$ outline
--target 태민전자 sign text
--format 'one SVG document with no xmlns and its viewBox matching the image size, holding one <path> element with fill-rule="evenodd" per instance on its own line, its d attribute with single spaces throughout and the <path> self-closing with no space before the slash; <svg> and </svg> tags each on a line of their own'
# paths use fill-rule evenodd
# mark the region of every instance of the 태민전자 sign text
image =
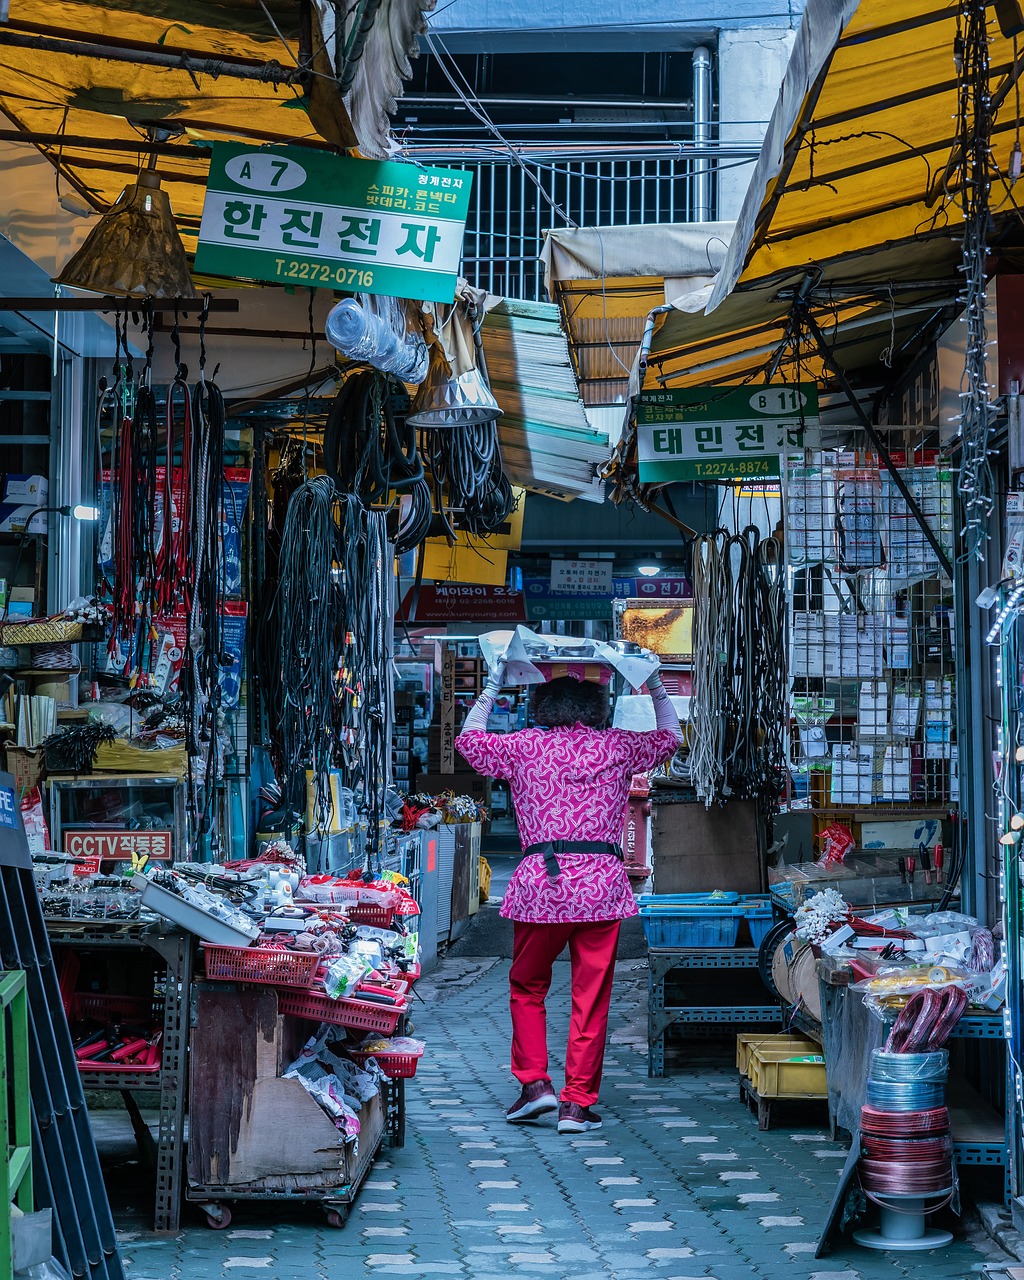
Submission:
<svg viewBox="0 0 1024 1280">
<path fill-rule="evenodd" d="M 411 298 L 425 301 L 452 302 L 455 291 L 472 180 L 470 172 L 348 158 L 295 147 L 254 148 L 248 145 L 214 144 L 195 263 L 197 273 Z"/>
<path fill-rule="evenodd" d="M 785 453 L 803 448 L 805 427 L 817 425 L 817 390 L 813 384 L 760 387 L 706 387 L 643 392 L 637 412 L 637 435 L 639 478 L 642 483 L 667 483 L 675 481 L 753 479 L 780 475 L 780 459 Z"/>
</svg>

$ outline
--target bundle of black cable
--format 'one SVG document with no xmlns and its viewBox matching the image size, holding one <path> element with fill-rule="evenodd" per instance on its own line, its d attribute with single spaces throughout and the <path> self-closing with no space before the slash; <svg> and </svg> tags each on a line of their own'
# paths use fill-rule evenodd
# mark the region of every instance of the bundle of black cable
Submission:
<svg viewBox="0 0 1024 1280">
<path fill-rule="evenodd" d="M 337 568 L 343 560 L 340 529 L 335 516 L 336 503 L 344 500 L 329 477 L 318 477 L 305 481 L 290 497 L 281 548 L 279 595 L 281 685 L 283 698 L 282 743 L 287 778 L 286 799 L 295 813 L 304 811 L 305 768 L 312 768 L 316 777 L 324 775 L 331 765 L 336 706 L 336 676 L 339 656 L 344 646 L 346 621 L 345 597 Z"/>
<path fill-rule="evenodd" d="M 437 485 L 447 500 L 449 507 L 460 510 L 460 526 L 477 535 L 497 532 L 507 521 L 515 507 L 515 496 L 503 469 L 496 420 L 481 424 L 431 431 L 430 436 L 430 465 Z"/>
<path fill-rule="evenodd" d="M 404 416 L 396 408 L 405 397 L 401 382 L 377 370 L 367 369 L 350 374 L 334 399 L 324 428 L 324 468 L 340 492 L 356 495 L 366 506 L 391 503 L 393 493 L 400 497 L 391 534 L 396 548 L 400 553 L 418 546 L 429 530 L 432 509 L 431 492 L 418 449 L 415 429 L 408 427 Z"/>
</svg>

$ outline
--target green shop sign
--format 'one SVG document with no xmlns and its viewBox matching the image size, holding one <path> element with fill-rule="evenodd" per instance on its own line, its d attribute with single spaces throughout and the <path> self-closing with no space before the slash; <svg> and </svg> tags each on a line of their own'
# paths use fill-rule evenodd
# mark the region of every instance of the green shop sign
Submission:
<svg viewBox="0 0 1024 1280">
<path fill-rule="evenodd" d="M 637 411 L 638 472 L 641 484 L 699 480 L 740 480 L 781 475 L 780 458 L 791 450 L 803 449 L 805 427 L 817 425 L 818 406 L 816 385 L 810 384 L 763 387 L 706 387 L 643 392 Z"/>
<path fill-rule="evenodd" d="M 455 291 L 472 180 L 470 172 L 348 158 L 295 147 L 255 148 L 237 144 L 214 144 L 195 263 L 196 273 L 410 298 L 425 301 L 452 302 Z"/>
</svg>

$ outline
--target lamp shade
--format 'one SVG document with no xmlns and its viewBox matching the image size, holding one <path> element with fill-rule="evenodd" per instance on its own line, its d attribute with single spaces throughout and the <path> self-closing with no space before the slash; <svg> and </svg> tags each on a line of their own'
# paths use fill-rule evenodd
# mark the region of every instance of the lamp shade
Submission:
<svg viewBox="0 0 1024 1280">
<path fill-rule="evenodd" d="M 442 361 L 433 355 L 426 379 L 419 388 L 407 419 L 409 426 L 425 429 L 440 429 L 479 425 L 496 420 L 502 413 L 479 368 L 471 369 L 456 378 L 446 373 Z"/>
<path fill-rule="evenodd" d="M 197 294 L 167 194 L 161 189 L 159 175 L 150 168 L 139 173 L 137 183 L 127 186 L 112 209 L 102 217 L 56 279 L 56 283 L 99 293 L 120 296 L 195 298 Z"/>
</svg>

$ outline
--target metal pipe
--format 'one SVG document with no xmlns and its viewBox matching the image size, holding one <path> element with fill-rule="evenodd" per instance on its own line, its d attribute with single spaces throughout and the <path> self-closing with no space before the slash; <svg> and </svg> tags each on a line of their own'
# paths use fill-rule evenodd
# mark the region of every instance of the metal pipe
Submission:
<svg viewBox="0 0 1024 1280">
<path fill-rule="evenodd" d="M 310 72 L 303 68 L 285 68 L 275 60 L 252 64 L 204 56 L 196 56 L 183 50 L 176 53 L 139 48 L 126 48 L 78 40 L 59 39 L 52 37 L 0 28 L 0 46 L 30 49 L 34 52 L 45 52 L 182 71 L 191 75 L 205 75 L 263 82 L 270 84 L 305 84 L 310 78 Z"/>
<path fill-rule="evenodd" d="M 103 296 L 90 298 L 77 297 L 55 298 L 25 297 L 0 297 L 0 312 L 37 313 L 136 311 L 168 312 L 177 310 L 184 314 L 195 314 L 203 311 L 204 306 L 208 312 L 238 313 L 240 300 L 233 298 L 189 299 L 153 298 L 142 296 Z"/>
<path fill-rule="evenodd" d="M 826 366 L 832 369 L 835 378 L 889 475 L 934 553 L 942 570 L 952 583 L 954 576 L 953 565 L 900 472 L 895 465 L 884 442 L 849 382 L 846 373 L 835 358 L 806 302 L 798 299 L 793 304 L 811 335 L 820 356 Z"/>
<path fill-rule="evenodd" d="M 711 81 L 711 53 L 705 46 L 698 46 L 692 53 L 694 120 L 694 140 L 698 147 L 710 143 L 712 102 Z M 711 166 L 701 162 L 694 167 L 694 202 L 693 219 L 697 222 L 708 222 L 711 217 Z"/>
</svg>

